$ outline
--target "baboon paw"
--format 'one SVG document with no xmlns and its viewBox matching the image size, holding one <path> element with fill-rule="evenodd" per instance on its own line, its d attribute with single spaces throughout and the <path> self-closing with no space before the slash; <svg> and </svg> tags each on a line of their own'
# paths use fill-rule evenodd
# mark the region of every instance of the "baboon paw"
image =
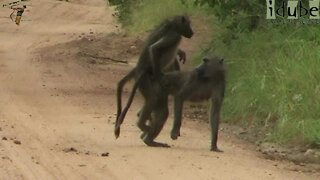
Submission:
<svg viewBox="0 0 320 180">
<path fill-rule="evenodd" d="M 221 150 L 217 147 L 211 147 L 210 151 L 219 152 L 224 152 Z"/>
<path fill-rule="evenodd" d="M 166 144 L 167 143 L 163 143 L 152 141 L 150 142 L 144 141 L 146 145 L 150 146 L 151 147 L 159 147 L 170 148 L 170 145 Z"/>
<path fill-rule="evenodd" d="M 171 132 L 171 139 L 173 140 L 177 140 L 178 138 L 179 135 L 180 137 L 180 132 Z"/>
</svg>

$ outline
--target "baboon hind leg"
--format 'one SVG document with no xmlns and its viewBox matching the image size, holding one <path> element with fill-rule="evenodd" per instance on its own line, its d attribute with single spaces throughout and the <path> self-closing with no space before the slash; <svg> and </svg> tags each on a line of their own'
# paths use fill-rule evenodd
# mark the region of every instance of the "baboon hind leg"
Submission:
<svg viewBox="0 0 320 180">
<path fill-rule="evenodd" d="M 154 141 L 154 140 L 160 133 L 163 128 L 164 125 L 167 120 L 168 116 L 168 106 L 167 97 L 163 97 L 166 99 L 162 99 L 162 102 L 157 104 L 153 111 L 151 121 L 151 128 L 149 132 L 144 134 L 144 136 L 142 136 L 142 138 L 145 144 L 149 145 L 147 146 L 164 147 L 171 147 L 167 144 Z"/>
<path fill-rule="evenodd" d="M 139 89 L 141 93 L 144 98 L 144 104 L 140 111 L 139 112 L 138 116 L 138 120 L 137 124 L 141 131 L 144 132 L 149 132 L 150 127 L 146 125 L 147 120 L 150 119 L 151 114 L 153 109 L 155 106 L 156 101 L 155 96 L 156 98 L 156 93 L 153 87 L 152 88 L 153 85 L 149 77 L 145 76 L 144 77 L 141 81 L 139 88 Z"/>
</svg>

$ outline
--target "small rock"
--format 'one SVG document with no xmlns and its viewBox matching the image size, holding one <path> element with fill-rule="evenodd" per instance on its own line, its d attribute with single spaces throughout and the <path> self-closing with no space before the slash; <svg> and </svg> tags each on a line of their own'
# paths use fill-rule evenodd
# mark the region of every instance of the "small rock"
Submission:
<svg viewBox="0 0 320 180">
<path fill-rule="evenodd" d="M 303 154 L 306 156 L 311 156 L 315 154 L 315 151 L 311 149 L 309 149 Z"/>
<path fill-rule="evenodd" d="M 12 161 L 9 157 L 5 156 L 4 156 L 1 158 L 4 160 L 9 160 L 11 163 Z"/>
<path fill-rule="evenodd" d="M 109 152 L 105 152 L 107 153 L 102 153 L 101 156 L 104 157 L 108 157 L 109 156 Z"/>
<path fill-rule="evenodd" d="M 71 148 L 67 148 L 63 150 L 63 151 L 67 153 L 70 152 L 77 152 L 77 149 L 76 149 L 72 147 Z"/>
<path fill-rule="evenodd" d="M 14 140 L 14 143 L 18 145 L 20 145 L 22 143 L 18 140 Z"/>
<path fill-rule="evenodd" d="M 87 165 L 83 164 L 81 164 L 77 166 L 81 167 L 85 167 Z"/>
<path fill-rule="evenodd" d="M 239 135 L 243 135 L 249 133 L 246 131 L 243 131 L 239 132 Z"/>
<path fill-rule="evenodd" d="M 2 140 L 7 140 L 7 138 L 5 137 L 3 137 Z"/>
<path fill-rule="evenodd" d="M 92 30 L 90 33 L 91 34 L 93 34 Z"/>
</svg>

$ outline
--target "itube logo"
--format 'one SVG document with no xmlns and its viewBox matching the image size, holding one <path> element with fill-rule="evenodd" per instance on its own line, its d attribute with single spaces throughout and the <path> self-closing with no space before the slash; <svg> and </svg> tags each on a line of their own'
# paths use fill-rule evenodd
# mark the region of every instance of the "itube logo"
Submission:
<svg viewBox="0 0 320 180">
<path fill-rule="evenodd" d="M 304 7 L 302 3 L 302 1 L 287 1 L 287 3 L 283 1 L 281 6 L 280 7 L 276 7 L 275 2 L 275 0 L 266 0 L 267 6 L 267 7 L 266 19 L 276 19 L 277 16 L 286 17 L 288 18 L 286 19 L 297 19 L 301 17 L 309 16 L 309 19 L 320 19 L 319 12 L 319 5 L 320 0 L 310 0 L 309 3 L 309 7 Z"/>
</svg>

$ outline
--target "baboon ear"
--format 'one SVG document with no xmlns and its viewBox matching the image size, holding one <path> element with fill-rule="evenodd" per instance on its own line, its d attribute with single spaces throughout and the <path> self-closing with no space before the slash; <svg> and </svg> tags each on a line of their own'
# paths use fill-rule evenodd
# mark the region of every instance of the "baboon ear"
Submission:
<svg viewBox="0 0 320 180">
<path fill-rule="evenodd" d="M 181 19 L 181 21 L 183 24 L 187 21 L 185 16 L 182 16 Z"/>
<path fill-rule="evenodd" d="M 224 60 L 223 58 L 218 62 L 221 64 L 223 64 Z"/>
<path fill-rule="evenodd" d="M 203 62 L 206 63 L 210 60 L 209 59 L 205 57 L 204 59 L 203 57 Z"/>
</svg>

